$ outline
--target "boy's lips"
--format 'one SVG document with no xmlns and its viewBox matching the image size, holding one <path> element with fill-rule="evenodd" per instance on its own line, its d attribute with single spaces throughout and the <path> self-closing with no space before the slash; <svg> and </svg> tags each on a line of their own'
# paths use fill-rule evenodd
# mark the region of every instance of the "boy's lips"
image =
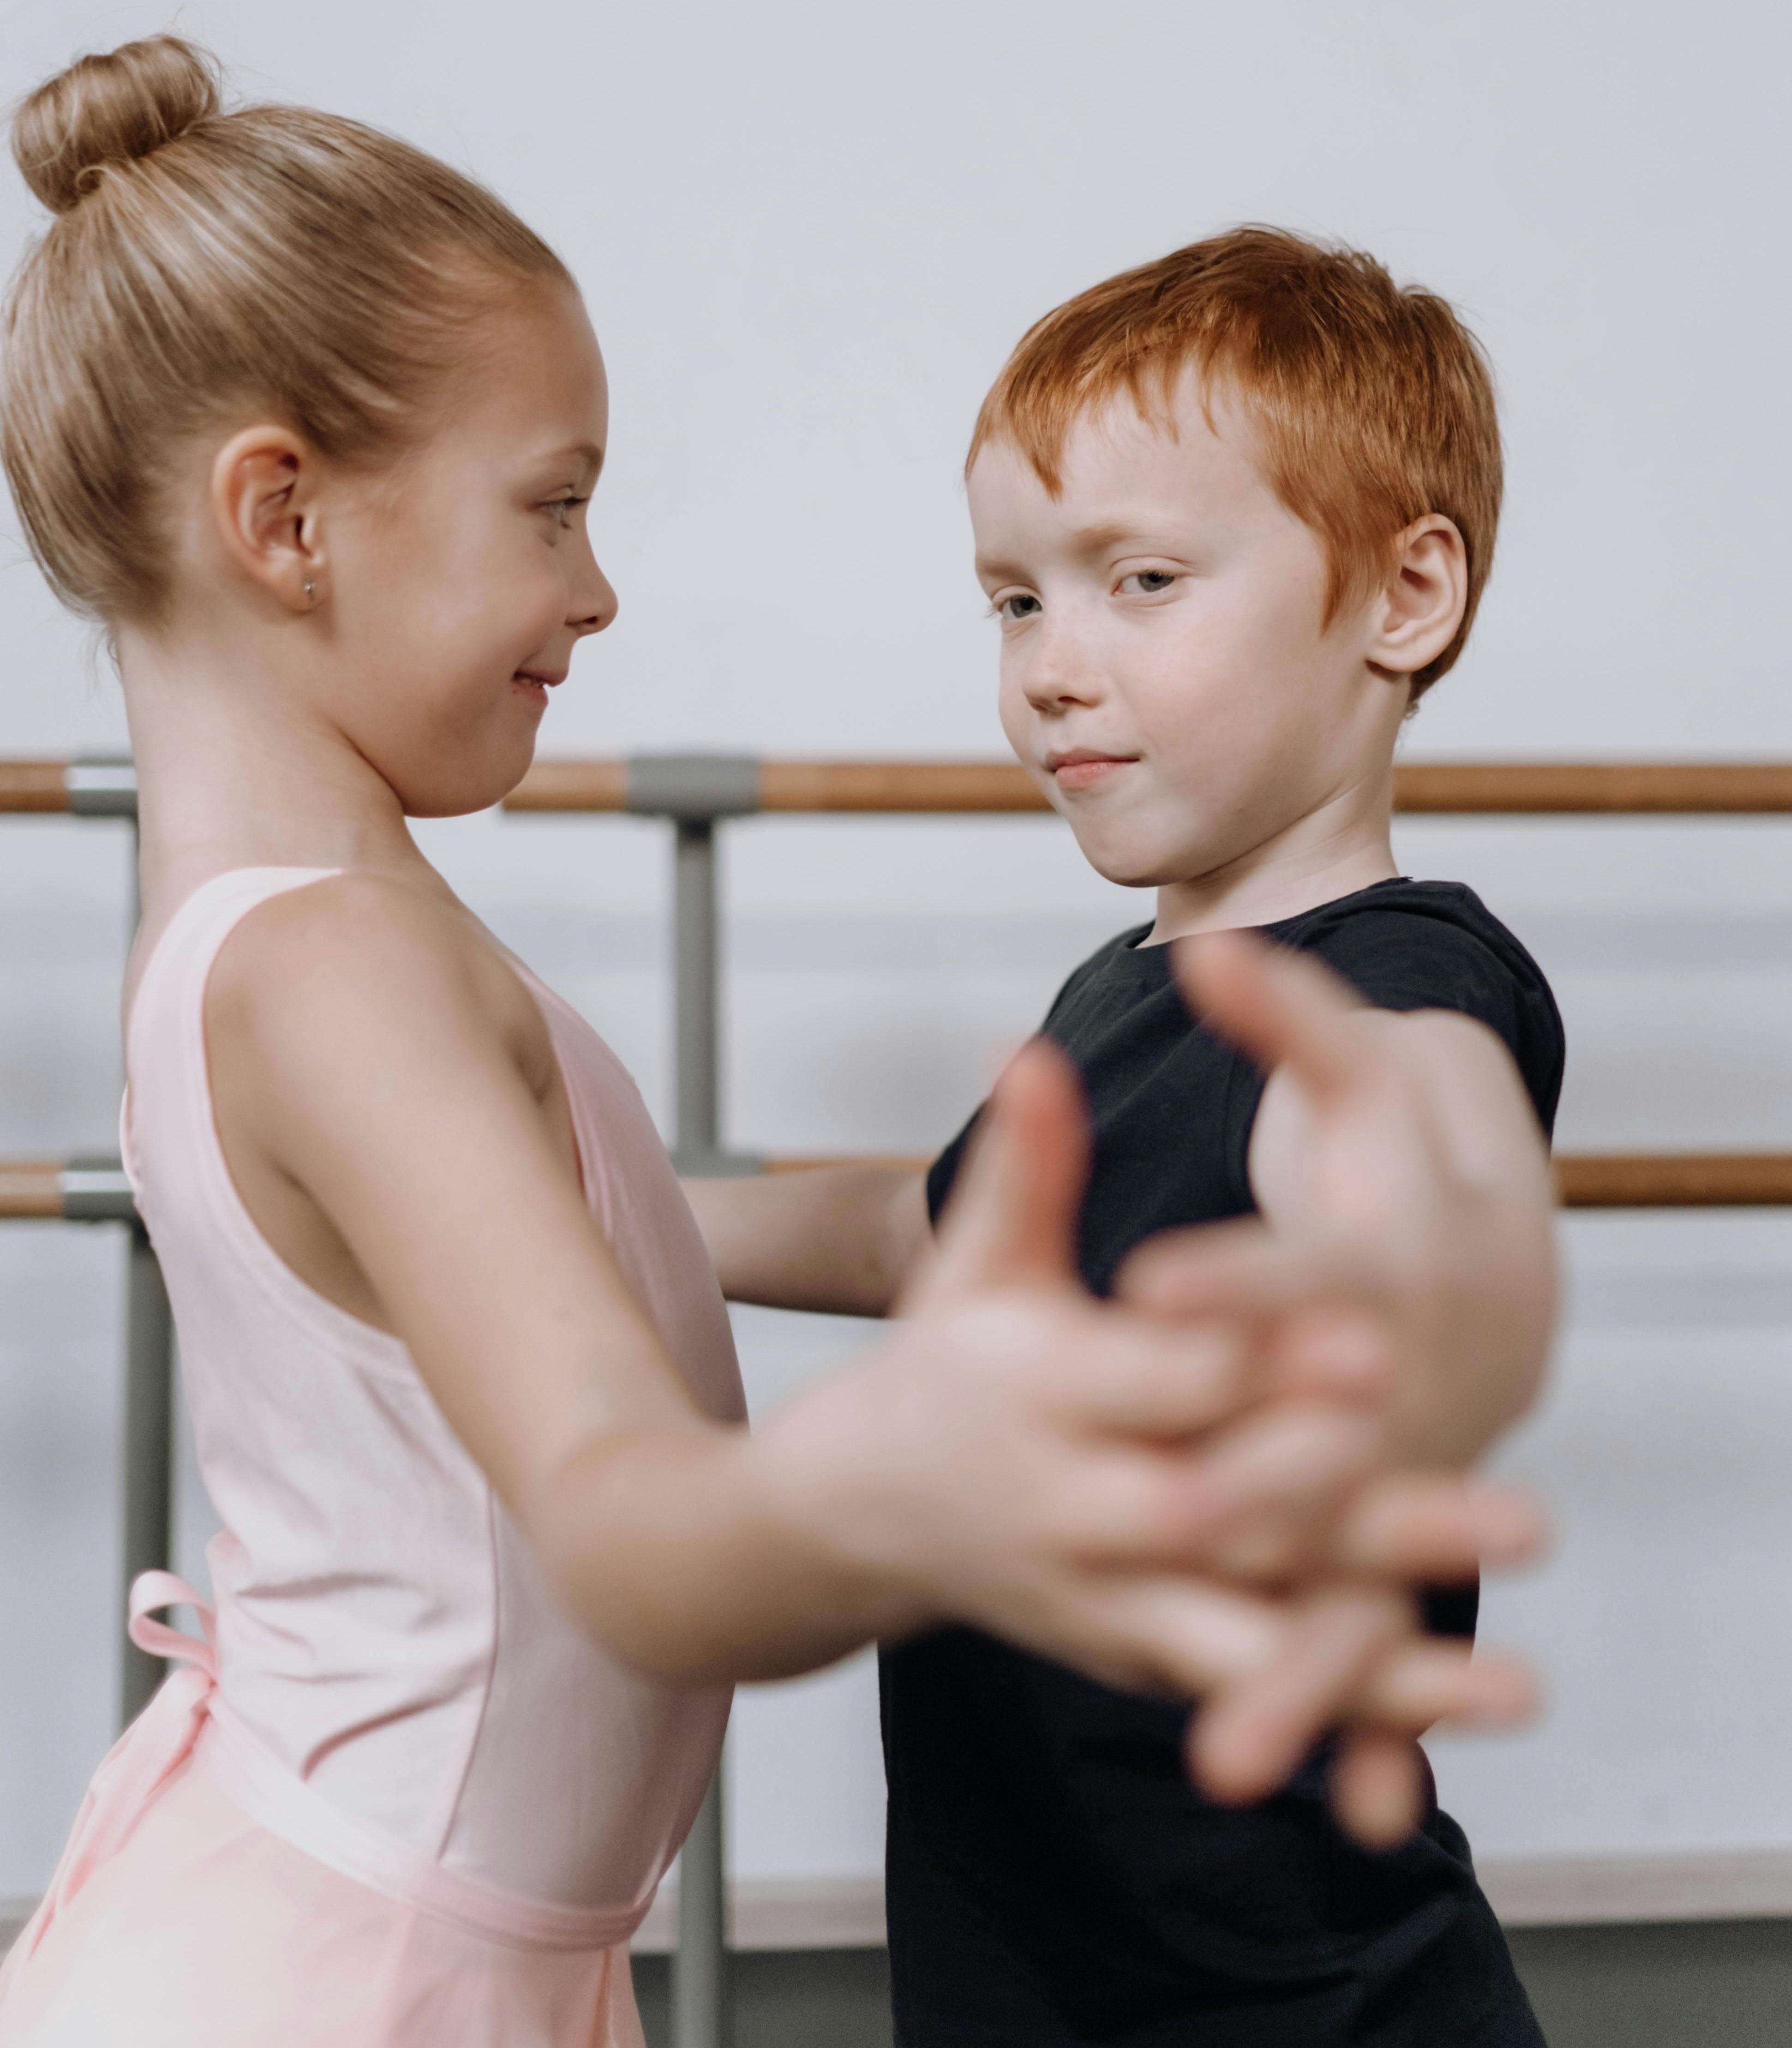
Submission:
<svg viewBox="0 0 1792 2048">
<path fill-rule="evenodd" d="M 1072 790 L 1087 789 L 1103 782 L 1124 766 L 1135 763 L 1138 757 L 1116 755 L 1082 748 L 1051 752 L 1045 758 L 1045 766 L 1061 789 Z"/>
</svg>

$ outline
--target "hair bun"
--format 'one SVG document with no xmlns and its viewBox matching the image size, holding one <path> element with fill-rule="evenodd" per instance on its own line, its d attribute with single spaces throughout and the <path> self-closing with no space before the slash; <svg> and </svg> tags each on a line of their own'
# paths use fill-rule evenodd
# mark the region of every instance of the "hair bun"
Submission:
<svg viewBox="0 0 1792 2048">
<path fill-rule="evenodd" d="M 182 38 L 163 35 L 128 43 L 108 53 L 84 56 L 37 88 L 21 104 L 13 122 L 13 148 L 16 161 L 32 192 L 54 214 L 68 213 L 99 184 L 106 169 L 145 157 L 221 110 L 218 67 L 208 54 Z"/>
</svg>

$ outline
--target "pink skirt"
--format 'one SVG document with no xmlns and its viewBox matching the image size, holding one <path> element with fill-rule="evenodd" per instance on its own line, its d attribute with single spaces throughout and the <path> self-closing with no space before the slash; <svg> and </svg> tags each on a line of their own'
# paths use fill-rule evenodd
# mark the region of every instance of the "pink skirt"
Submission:
<svg viewBox="0 0 1792 2048">
<path fill-rule="evenodd" d="M 479 1937 L 387 1898 L 316 1861 L 250 1820 L 219 1787 L 202 1752 L 188 1756 L 141 1816 L 121 1847 L 91 1873 L 50 1922 L 29 1955 L 22 1937 L 0 1974 L 0 2048 L 642 2048 L 625 1946 L 587 1952 L 522 1948 Z"/>
</svg>

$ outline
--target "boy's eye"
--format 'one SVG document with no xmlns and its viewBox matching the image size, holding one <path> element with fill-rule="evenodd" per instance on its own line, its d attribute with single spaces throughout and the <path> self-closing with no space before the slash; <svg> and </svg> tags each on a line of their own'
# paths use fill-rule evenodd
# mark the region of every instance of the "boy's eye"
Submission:
<svg viewBox="0 0 1792 2048">
<path fill-rule="evenodd" d="M 1013 593 L 999 599 L 995 607 L 998 615 L 1006 623 L 1016 623 L 1038 614 L 1043 607 L 1038 596 L 1027 593 Z"/>
<path fill-rule="evenodd" d="M 1169 588 L 1178 579 L 1173 572 L 1148 570 L 1132 573 L 1123 579 L 1119 588 L 1123 593 L 1131 595 L 1155 595 Z"/>
</svg>

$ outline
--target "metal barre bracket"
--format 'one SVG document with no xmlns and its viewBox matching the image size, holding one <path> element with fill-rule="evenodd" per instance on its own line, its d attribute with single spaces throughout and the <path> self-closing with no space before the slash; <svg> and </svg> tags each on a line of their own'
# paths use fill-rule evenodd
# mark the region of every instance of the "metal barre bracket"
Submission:
<svg viewBox="0 0 1792 2048">
<path fill-rule="evenodd" d="M 138 1213 L 129 1180 L 118 1159 L 102 1156 L 72 1157 L 56 1175 L 64 1220 L 83 1222 L 135 1222 Z"/>
<path fill-rule="evenodd" d="M 761 1156 L 711 1148 L 677 1146 L 673 1149 L 673 1166 L 681 1177 L 730 1179 L 757 1177 L 768 1170 L 768 1162 Z"/>
<path fill-rule="evenodd" d="M 705 822 L 722 816 L 752 814 L 762 809 L 760 763 L 752 757 L 704 754 L 636 754 L 626 760 L 625 808 L 630 813 L 669 817 L 681 821 Z"/>
<path fill-rule="evenodd" d="M 128 756 L 97 756 L 79 758 L 68 763 L 63 775 L 70 813 L 79 816 L 136 818 L 138 807 L 138 780 L 134 761 Z"/>
</svg>

